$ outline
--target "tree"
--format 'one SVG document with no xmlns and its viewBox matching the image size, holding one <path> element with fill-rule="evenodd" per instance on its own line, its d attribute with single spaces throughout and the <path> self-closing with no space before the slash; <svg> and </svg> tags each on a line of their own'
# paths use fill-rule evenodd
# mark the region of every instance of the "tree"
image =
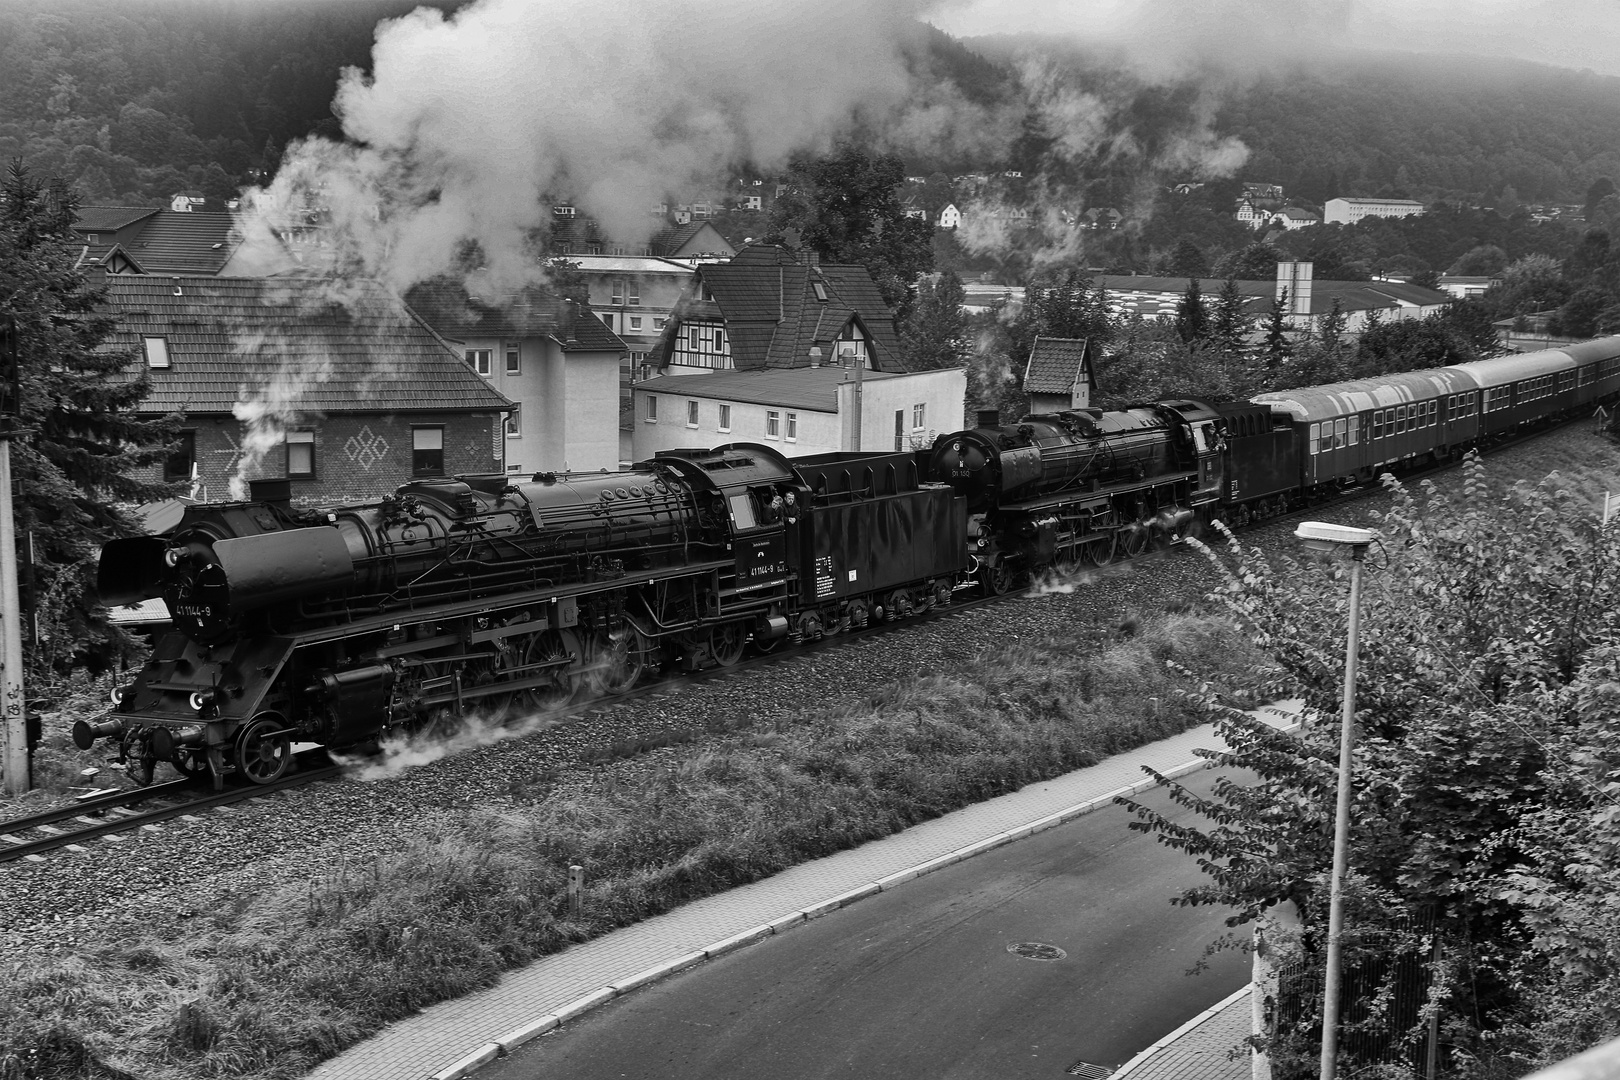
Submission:
<svg viewBox="0 0 1620 1080">
<path fill-rule="evenodd" d="M 1229 255 L 1217 268 L 1223 276 L 1240 280 L 1275 280 L 1277 275 L 1277 263 L 1285 259 L 1284 254 L 1271 244 L 1257 241 Z"/>
<path fill-rule="evenodd" d="M 1196 278 L 1206 277 L 1209 271 L 1208 262 L 1204 252 L 1190 239 L 1183 238 L 1178 242 L 1170 259 L 1168 267 L 1170 276 Z"/>
<path fill-rule="evenodd" d="M 1441 314 L 1417 320 L 1400 320 L 1371 326 L 1363 330 L 1357 349 L 1353 375 L 1358 378 L 1435 368 L 1472 361 L 1479 358 Z"/>
<path fill-rule="evenodd" d="M 945 271 L 935 279 L 925 278 L 919 285 L 917 298 L 906 320 L 899 328 L 902 359 L 906 370 L 917 371 L 961 366 L 971 335 L 968 319 L 962 307 L 965 296 L 963 284 L 955 273 Z"/>
<path fill-rule="evenodd" d="M 1501 247 L 1493 244 L 1475 246 L 1458 258 L 1447 271 L 1450 275 L 1491 277 L 1501 272 L 1506 268 L 1508 261 L 1507 256 Z"/>
<path fill-rule="evenodd" d="M 1494 491 L 1477 460 L 1466 465 L 1462 496 L 1454 501 L 1431 490 L 1421 501 L 1391 479 L 1392 508 L 1382 516 L 1378 557 L 1368 561 L 1355 718 L 1350 873 L 1346 881 L 1346 970 L 1374 989 L 1348 1011 L 1353 1025 L 1410 1035 L 1427 1007 L 1442 1010 L 1448 1038 L 1477 1077 L 1514 1076 L 1620 1031 L 1620 920 L 1611 901 L 1620 878 L 1620 740 L 1620 528 L 1599 529 L 1590 505 L 1573 498 L 1556 475 L 1534 488 Z M 1203 814 L 1209 827 L 1181 825 L 1136 802 L 1136 827 L 1197 858 L 1210 880 L 1180 895 L 1177 903 L 1228 905 L 1235 928 L 1291 903 L 1301 918 L 1300 931 L 1272 937 L 1281 969 L 1295 963 L 1306 986 L 1322 967 L 1334 811 L 1338 726 L 1346 599 L 1344 563 L 1273 565 L 1233 540 L 1220 558 L 1225 582 L 1213 598 L 1254 634 L 1267 659 L 1232 686 L 1200 695 L 1231 750 L 1203 755 L 1259 777 L 1254 783 L 1221 780 L 1210 799 L 1170 784 L 1174 800 Z M 1295 1025 L 1275 1031 L 1270 1046 L 1275 1076 L 1314 1075 L 1320 996 L 1311 995 Z M 1308 722 L 1289 736 L 1220 703 L 1219 692 L 1254 692 L 1303 695 Z M 1432 980 L 1426 1001 L 1396 991 L 1394 977 L 1403 966 Z M 1353 1043 L 1341 1042 L 1341 1071 L 1355 1065 Z M 1479 1067 L 1488 1058 L 1507 1058 L 1508 1070 Z M 1437 940 L 1442 962 L 1429 964 Z"/>
<path fill-rule="evenodd" d="M 932 227 L 926 218 L 907 218 L 897 192 L 905 180 L 904 162 L 896 155 L 871 156 L 847 143 L 826 159 L 796 158 L 790 165 L 787 190 L 771 209 L 768 242 L 786 243 L 790 233 L 827 263 L 865 265 L 899 322 L 906 318 L 913 298 L 912 282 L 933 268 Z"/>
<path fill-rule="evenodd" d="M 1213 346 L 1229 354 L 1238 354 L 1244 350 L 1253 321 L 1246 309 L 1249 298 L 1240 291 L 1236 278 L 1230 277 L 1224 281 L 1215 301 L 1211 329 L 1211 342 Z"/>
<path fill-rule="evenodd" d="M 1293 353 L 1287 334 L 1288 291 L 1285 287 L 1273 300 L 1267 319 L 1267 329 L 1264 341 L 1264 359 L 1269 378 L 1278 374 Z"/>
<path fill-rule="evenodd" d="M 1079 270 L 1071 269 L 1055 280 L 1032 279 L 1026 286 L 1024 305 L 1018 316 L 1008 325 L 1009 342 L 1008 351 L 1014 370 L 1021 372 L 1027 364 L 1036 336 L 1092 340 L 1094 348 L 1100 351 L 1114 339 L 1114 323 L 1107 306 L 1105 291 Z"/>
<path fill-rule="evenodd" d="M 19 533 L 33 532 L 35 546 L 33 597 L 41 628 L 29 660 L 37 676 L 79 664 L 101 669 L 128 643 L 97 608 L 94 581 L 97 551 L 104 540 L 139 532 L 123 507 L 169 494 L 169 486 L 134 479 L 136 472 L 163 459 L 177 420 L 142 420 L 132 410 L 149 390 L 143 368 L 135 379 L 126 374 L 131 356 L 101 347 L 113 328 L 112 319 L 97 307 L 101 297 L 74 266 L 80 243 L 72 229 L 76 199 L 61 181 L 42 184 L 17 160 L 7 170 L 0 202 L 0 318 L 15 319 L 21 363 L 21 420 L 35 435 L 12 442 L 13 470 L 22 480 L 17 511 Z"/>
<path fill-rule="evenodd" d="M 1610 177 L 1599 177 L 1588 188 L 1583 209 L 1583 217 L 1589 222 L 1594 220 L 1596 209 L 1603 200 L 1616 194 L 1616 185 Z"/>
<path fill-rule="evenodd" d="M 1190 277 L 1186 291 L 1178 303 L 1175 316 L 1175 326 L 1182 341 L 1191 344 L 1204 341 L 1210 335 L 1210 322 L 1198 277 Z"/>
</svg>

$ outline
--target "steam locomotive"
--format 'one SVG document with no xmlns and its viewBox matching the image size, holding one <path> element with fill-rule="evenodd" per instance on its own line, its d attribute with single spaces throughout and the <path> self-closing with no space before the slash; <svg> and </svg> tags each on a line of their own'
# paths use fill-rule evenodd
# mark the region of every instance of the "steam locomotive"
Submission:
<svg viewBox="0 0 1620 1080">
<path fill-rule="evenodd" d="M 539 474 L 522 482 L 503 475 L 413 481 L 376 504 L 327 510 L 293 509 L 284 482 L 262 482 L 252 501 L 194 506 L 164 535 L 114 540 L 103 547 L 97 585 L 109 606 L 163 597 L 175 623 L 104 719 L 74 725 L 78 746 L 115 739 L 130 776 L 147 784 L 160 760 L 184 773 L 271 783 L 287 770 L 295 740 L 342 748 L 395 732 L 414 732 L 471 709 L 536 711 L 560 705 L 579 693 L 622 694 L 651 670 L 734 665 L 749 646 L 761 651 L 947 605 L 958 587 L 1005 593 L 1034 572 L 1067 572 L 1156 548 L 1209 521 L 1260 519 L 1408 464 L 1442 460 L 1514 429 L 1620 399 L 1620 337 L 1545 352 L 1259 396 L 1248 402 L 1165 401 L 1119 411 L 1067 410 L 1003 424 L 993 413 L 920 453 L 839 453 L 791 459 L 760 443 L 667 452 L 618 474 Z"/>
</svg>

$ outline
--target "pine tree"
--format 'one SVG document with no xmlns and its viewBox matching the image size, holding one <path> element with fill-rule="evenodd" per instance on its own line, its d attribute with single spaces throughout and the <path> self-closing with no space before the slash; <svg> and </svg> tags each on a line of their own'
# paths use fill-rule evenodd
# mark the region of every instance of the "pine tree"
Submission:
<svg viewBox="0 0 1620 1080">
<path fill-rule="evenodd" d="M 1235 278 L 1227 278 L 1217 296 L 1214 305 L 1211 335 L 1214 346 L 1227 354 L 1235 356 L 1243 351 L 1253 321 L 1245 310 L 1248 299 L 1240 290 Z"/>
<path fill-rule="evenodd" d="M 135 471 L 163 459 L 178 420 L 141 419 L 132 411 L 150 389 L 144 374 L 129 377 L 129 354 L 101 348 L 115 324 L 100 306 L 100 295 L 74 265 L 78 248 L 72 228 L 76 198 L 59 179 L 45 185 L 32 177 L 19 159 L 9 167 L 0 189 L 0 318 L 15 322 L 21 377 L 21 425 L 34 433 L 12 443 L 12 465 L 21 493 L 14 507 L 19 537 L 31 532 L 34 543 L 31 598 L 39 623 L 38 640 L 32 641 L 28 663 L 35 678 L 80 664 L 99 671 L 128 644 L 124 634 L 109 626 L 98 608 L 94 582 L 97 551 L 104 540 L 138 532 L 125 506 L 167 495 L 169 487 L 132 478 Z"/>
<path fill-rule="evenodd" d="M 1176 307 L 1175 322 L 1177 332 L 1183 342 L 1190 344 L 1202 342 L 1210 335 L 1210 322 L 1201 291 L 1200 279 L 1192 277 L 1183 296 Z"/>
<path fill-rule="evenodd" d="M 1268 316 L 1268 323 L 1264 346 L 1265 365 L 1268 377 L 1275 377 L 1293 353 L 1286 332 L 1286 316 L 1288 309 L 1288 290 L 1284 288 L 1279 296 L 1275 298 Z"/>
</svg>

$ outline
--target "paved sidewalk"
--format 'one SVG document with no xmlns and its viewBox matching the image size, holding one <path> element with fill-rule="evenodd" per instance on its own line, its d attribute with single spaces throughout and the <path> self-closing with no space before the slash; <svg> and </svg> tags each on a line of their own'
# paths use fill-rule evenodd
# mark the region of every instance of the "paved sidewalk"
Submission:
<svg viewBox="0 0 1620 1080">
<path fill-rule="evenodd" d="M 1245 986 L 1214 1006 L 1190 1020 L 1134 1057 L 1111 1076 L 1108 1080 L 1248 1080 L 1253 1074 L 1253 1051 L 1242 1048 L 1243 1041 L 1255 1029 L 1250 986 Z"/>
<path fill-rule="evenodd" d="M 700 900 L 507 973 L 495 987 L 421 1011 L 314 1069 L 309 1080 L 451 1080 L 617 995 L 947 865 L 1108 805 L 1114 796 L 1154 786 L 1141 766 L 1180 776 L 1204 766 L 1192 750 L 1223 745 L 1208 724 L 1168 739 L 1118 755 L 1093 766 L 966 808 L 883 839 L 787 870 L 766 880 Z M 1258 715 L 1282 727 L 1293 723 L 1295 701 L 1261 710 Z"/>
</svg>

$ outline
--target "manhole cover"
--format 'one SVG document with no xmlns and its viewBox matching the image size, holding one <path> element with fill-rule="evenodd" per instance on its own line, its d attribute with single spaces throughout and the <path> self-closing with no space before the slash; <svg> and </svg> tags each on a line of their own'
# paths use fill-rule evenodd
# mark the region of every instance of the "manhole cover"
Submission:
<svg viewBox="0 0 1620 1080">
<path fill-rule="evenodd" d="M 1112 1071 L 1102 1066 L 1082 1061 L 1078 1061 L 1064 1071 L 1069 1075 L 1074 1075 L 1099 1080 L 1110 1075 Z"/>
<path fill-rule="evenodd" d="M 1009 945 L 1007 951 L 1025 958 L 1044 961 L 1054 961 L 1064 959 L 1066 955 L 1065 951 L 1056 946 L 1037 942 L 1023 942 Z"/>
</svg>

